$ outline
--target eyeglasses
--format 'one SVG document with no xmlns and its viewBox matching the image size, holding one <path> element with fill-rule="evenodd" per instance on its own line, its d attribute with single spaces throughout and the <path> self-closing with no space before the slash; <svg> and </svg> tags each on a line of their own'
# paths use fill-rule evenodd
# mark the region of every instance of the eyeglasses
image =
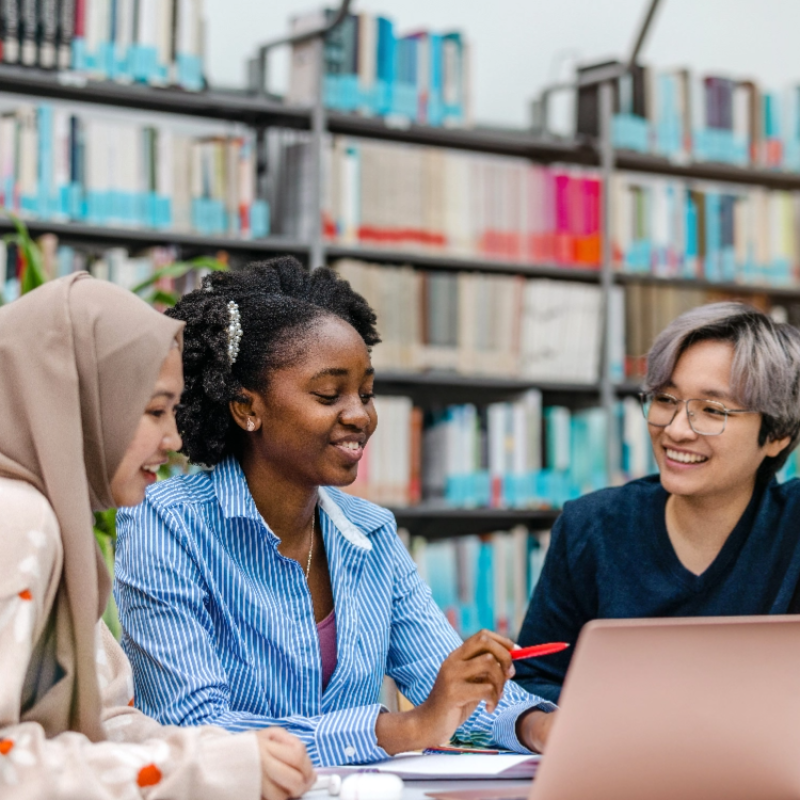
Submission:
<svg viewBox="0 0 800 800">
<path fill-rule="evenodd" d="M 672 423 L 684 404 L 685 404 L 689 425 L 694 432 L 700 435 L 711 436 L 722 434 L 725 430 L 728 415 L 758 413 L 752 410 L 736 409 L 729 409 L 717 401 L 701 399 L 680 400 L 666 393 L 641 393 L 639 397 L 645 419 L 651 426 L 665 428 Z"/>
</svg>

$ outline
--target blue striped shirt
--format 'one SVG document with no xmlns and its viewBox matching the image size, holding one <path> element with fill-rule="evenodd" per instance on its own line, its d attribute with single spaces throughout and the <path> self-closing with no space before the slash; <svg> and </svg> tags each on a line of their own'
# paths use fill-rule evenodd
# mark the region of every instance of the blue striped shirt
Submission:
<svg viewBox="0 0 800 800">
<path fill-rule="evenodd" d="M 312 602 L 302 566 L 278 552 L 279 541 L 258 512 L 238 462 L 231 457 L 209 472 L 167 480 L 151 487 L 143 504 L 119 511 L 115 592 L 124 631 L 122 643 L 134 669 L 136 705 L 166 725 L 217 724 L 233 732 L 279 724 L 302 738 L 315 765 L 364 763 L 388 757 L 376 740 L 375 727 L 383 678 L 388 673 L 415 706 L 427 698 L 444 658 L 462 642 L 434 602 L 396 532 L 394 516 L 385 509 L 328 487 L 319 489 L 319 516 L 332 585 L 337 623 L 337 666 L 324 693 L 321 687 L 321 659 Z M 528 752 L 515 735 L 516 720 L 526 709 L 554 707 L 509 682 L 497 710 L 490 716 L 482 703 L 457 732 L 458 739 Z"/>
</svg>

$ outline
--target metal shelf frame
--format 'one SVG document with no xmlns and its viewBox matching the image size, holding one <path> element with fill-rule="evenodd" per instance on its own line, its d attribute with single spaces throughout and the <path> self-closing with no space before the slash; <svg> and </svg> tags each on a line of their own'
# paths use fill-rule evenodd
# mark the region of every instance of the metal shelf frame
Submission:
<svg viewBox="0 0 800 800">
<path fill-rule="evenodd" d="M 599 283 L 599 269 L 587 269 L 551 264 L 529 264 L 524 262 L 499 260 L 490 258 L 452 256 L 445 253 L 440 255 L 423 251 L 407 251 L 385 248 L 350 246 L 326 244 L 326 253 L 328 261 L 345 258 L 395 265 L 408 265 L 424 270 L 475 271 L 490 273 L 513 274 L 534 278 L 550 278 L 592 283 Z"/>
<path fill-rule="evenodd" d="M 92 244 L 105 247 L 120 245 L 144 246 L 149 245 L 177 245 L 194 251 L 225 250 L 231 253 L 256 256 L 260 255 L 287 254 L 295 255 L 304 260 L 308 257 L 309 243 L 282 237 L 269 237 L 262 239 L 240 239 L 222 236 L 205 236 L 198 234 L 146 228 L 111 227 L 67 222 L 23 218 L 28 230 L 35 235 L 50 233 L 56 234 L 61 240 L 77 243 Z M 12 220 L 0 216 L 0 233 L 12 232 L 14 228 Z"/>
<path fill-rule="evenodd" d="M 507 530 L 513 526 L 522 524 L 533 530 L 550 530 L 561 512 L 554 509 L 505 509 L 471 508 L 458 509 L 423 503 L 418 506 L 390 508 L 397 520 L 398 527 L 407 529 L 411 535 L 419 535 L 431 540 L 454 537 L 459 535 L 491 533 L 500 530 Z"/>
</svg>

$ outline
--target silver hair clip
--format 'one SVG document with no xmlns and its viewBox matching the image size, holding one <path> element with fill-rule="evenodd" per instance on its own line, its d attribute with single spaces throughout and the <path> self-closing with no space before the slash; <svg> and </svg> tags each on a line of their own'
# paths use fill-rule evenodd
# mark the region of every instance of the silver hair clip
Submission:
<svg viewBox="0 0 800 800">
<path fill-rule="evenodd" d="M 238 356 L 240 347 L 240 343 L 243 333 L 241 325 L 240 314 L 238 306 L 235 301 L 228 301 L 229 323 L 227 331 L 229 364 L 232 366 L 235 362 Z"/>
</svg>

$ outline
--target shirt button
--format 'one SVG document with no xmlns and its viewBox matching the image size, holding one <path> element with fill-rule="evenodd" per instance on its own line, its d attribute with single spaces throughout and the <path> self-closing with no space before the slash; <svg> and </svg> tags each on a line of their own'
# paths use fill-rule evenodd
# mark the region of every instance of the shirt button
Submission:
<svg viewBox="0 0 800 800">
<path fill-rule="evenodd" d="M 345 748 L 344 753 L 348 758 L 353 758 L 356 754 L 356 749 L 351 746 L 349 746 Z"/>
</svg>

